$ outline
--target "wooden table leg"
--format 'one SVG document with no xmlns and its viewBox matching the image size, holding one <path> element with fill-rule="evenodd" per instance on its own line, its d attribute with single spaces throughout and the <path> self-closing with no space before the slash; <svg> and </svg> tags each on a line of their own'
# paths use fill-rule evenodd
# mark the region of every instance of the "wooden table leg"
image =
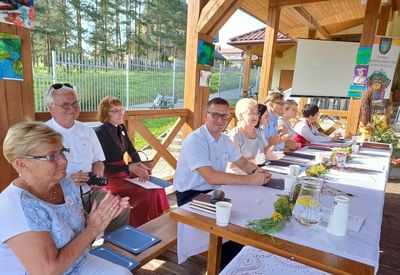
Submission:
<svg viewBox="0 0 400 275">
<path fill-rule="evenodd" d="M 219 273 L 221 258 L 222 238 L 216 235 L 210 233 L 209 246 L 208 256 L 207 273 L 209 275 L 214 275 L 219 274 Z"/>
</svg>

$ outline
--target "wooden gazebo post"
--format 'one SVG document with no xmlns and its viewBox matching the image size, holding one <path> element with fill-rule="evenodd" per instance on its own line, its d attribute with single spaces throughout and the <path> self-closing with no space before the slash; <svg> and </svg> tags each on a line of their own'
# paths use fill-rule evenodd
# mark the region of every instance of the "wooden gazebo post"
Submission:
<svg viewBox="0 0 400 275">
<path fill-rule="evenodd" d="M 372 46 L 374 38 L 377 25 L 379 12 L 381 1 L 379 0 L 368 0 L 365 13 L 362 32 L 361 36 L 360 47 Z M 345 136 L 348 137 L 355 135 L 357 131 L 361 109 L 362 100 L 360 99 L 351 98 L 350 103 L 348 114 Z M 371 108 L 371 106 L 368 107 Z"/>
<path fill-rule="evenodd" d="M 242 95 L 243 97 L 247 97 L 248 95 L 250 83 L 251 66 L 252 54 L 249 50 L 248 48 L 247 50 L 243 52 L 244 54 L 244 67 L 243 78 L 242 91 Z"/>
<path fill-rule="evenodd" d="M 233 14 L 238 8 L 240 4 L 244 0 L 189 0 L 188 4 L 187 27 L 185 79 L 184 98 L 184 108 L 190 109 L 190 114 L 187 122 L 187 126 L 184 131 L 186 134 L 202 125 L 203 115 L 209 95 L 209 87 L 199 87 L 199 82 L 200 70 L 211 71 L 212 67 L 198 64 L 198 41 L 203 40 L 207 42 L 212 43 L 213 38 L 218 31 Z"/>
<path fill-rule="evenodd" d="M 23 65 L 23 81 L 9 80 L 0 80 L 0 150 L 1 148 L 0 161 L 1 173 L 2 177 L 0 183 L 0 193 L 17 175 L 15 171 L 8 163 L 3 156 L 3 142 L 9 127 L 18 122 L 26 118 L 34 119 L 34 95 L 32 69 L 32 58 L 30 34 L 30 30 L 25 28 L 19 27 L 12 25 L 0 23 L 0 32 L 18 35 L 21 39 L 21 58 Z"/>
<path fill-rule="evenodd" d="M 274 66 L 275 52 L 279 24 L 280 14 L 280 7 L 269 7 L 268 12 L 268 23 L 265 28 L 264 47 L 263 52 L 260 82 L 259 89 L 259 93 L 258 100 L 260 103 L 264 102 L 269 90 L 270 90 L 272 83 L 272 78 Z"/>
</svg>

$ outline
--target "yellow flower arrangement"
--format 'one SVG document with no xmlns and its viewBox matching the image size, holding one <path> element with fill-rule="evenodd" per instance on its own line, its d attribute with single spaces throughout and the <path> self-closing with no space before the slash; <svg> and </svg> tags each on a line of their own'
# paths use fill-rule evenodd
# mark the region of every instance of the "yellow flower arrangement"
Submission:
<svg viewBox="0 0 400 275">
<path fill-rule="evenodd" d="M 272 218 L 274 221 L 278 221 L 283 219 L 283 218 L 282 214 L 278 213 L 279 212 L 274 212 L 272 216 Z"/>
<path fill-rule="evenodd" d="M 251 221 L 247 225 L 248 228 L 262 235 L 274 233 L 279 231 L 283 229 L 287 221 L 289 221 L 291 216 L 294 205 L 290 201 L 289 195 L 285 195 L 278 198 L 274 203 L 274 212 L 272 216 L 267 218 Z"/>
</svg>

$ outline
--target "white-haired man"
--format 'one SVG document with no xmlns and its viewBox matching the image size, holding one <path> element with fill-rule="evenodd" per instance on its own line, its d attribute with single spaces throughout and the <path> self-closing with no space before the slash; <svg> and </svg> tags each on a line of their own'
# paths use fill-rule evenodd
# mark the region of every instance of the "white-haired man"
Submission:
<svg viewBox="0 0 400 275">
<path fill-rule="evenodd" d="M 45 101 L 47 107 L 53 118 L 45 123 L 50 127 L 62 134 L 64 146 L 71 150 L 66 155 L 68 161 L 67 170 L 67 174 L 75 183 L 79 187 L 84 208 L 89 213 L 95 199 L 98 202 L 102 200 L 106 192 L 98 187 L 92 187 L 87 184 L 89 177 L 88 173 L 92 172 L 98 177 L 104 176 L 104 166 L 103 162 L 105 158 L 101 145 L 93 129 L 77 120 L 80 110 L 80 106 L 77 94 L 73 86 L 67 83 L 62 84 L 58 83 L 52 85 L 46 94 Z M 110 223 L 105 232 L 110 232 L 128 223 L 129 221 L 129 207 Z"/>
</svg>

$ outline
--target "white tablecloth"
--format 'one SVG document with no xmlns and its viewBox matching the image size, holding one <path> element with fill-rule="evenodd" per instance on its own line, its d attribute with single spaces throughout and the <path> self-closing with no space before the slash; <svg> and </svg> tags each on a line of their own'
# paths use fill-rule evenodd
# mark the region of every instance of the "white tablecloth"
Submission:
<svg viewBox="0 0 400 275">
<path fill-rule="evenodd" d="M 379 242 L 384 200 L 384 192 L 387 180 L 390 157 L 390 152 L 382 152 L 372 149 L 362 149 L 361 154 L 353 155 L 350 164 L 371 167 L 384 167 L 384 172 L 365 172 L 361 173 L 333 170 L 328 174 L 330 186 L 355 195 L 350 198 L 349 214 L 367 218 L 359 233 L 348 230 L 346 237 L 337 237 L 326 232 L 326 224 L 322 223 L 316 226 L 306 227 L 293 220 L 280 232 L 273 235 L 283 239 L 370 265 L 374 266 L 376 273 L 379 263 Z M 233 206 L 230 223 L 245 227 L 248 221 L 272 216 L 273 210 L 273 203 L 277 198 L 276 194 L 282 193 L 282 191 L 261 186 L 231 185 L 226 185 L 219 188 L 225 192 L 226 197 L 231 198 Z M 209 233 L 178 223 L 178 235 L 177 246 L 179 264 L 189 257 L 208 250 Z M 334 194 L 322 194 L 321 203 L 323 207 L 330 208 L 333 202 Z M 181 208 L 206 216 L 213 217 L 213 215 L 192 209 L 187 204 Z M 302 153 L 314 153 L 313 149 L 302 150 Z"/>
<path fill-rule="evenodd" d="M 253 247 L 245 246 L 225 268 L 221 271 L 220 275 L 247 275 L 262 274 L 285 275 L 327 275 L 330 274 L 314 268 L 305 265 L 279 256 Z"/>
</svg>

